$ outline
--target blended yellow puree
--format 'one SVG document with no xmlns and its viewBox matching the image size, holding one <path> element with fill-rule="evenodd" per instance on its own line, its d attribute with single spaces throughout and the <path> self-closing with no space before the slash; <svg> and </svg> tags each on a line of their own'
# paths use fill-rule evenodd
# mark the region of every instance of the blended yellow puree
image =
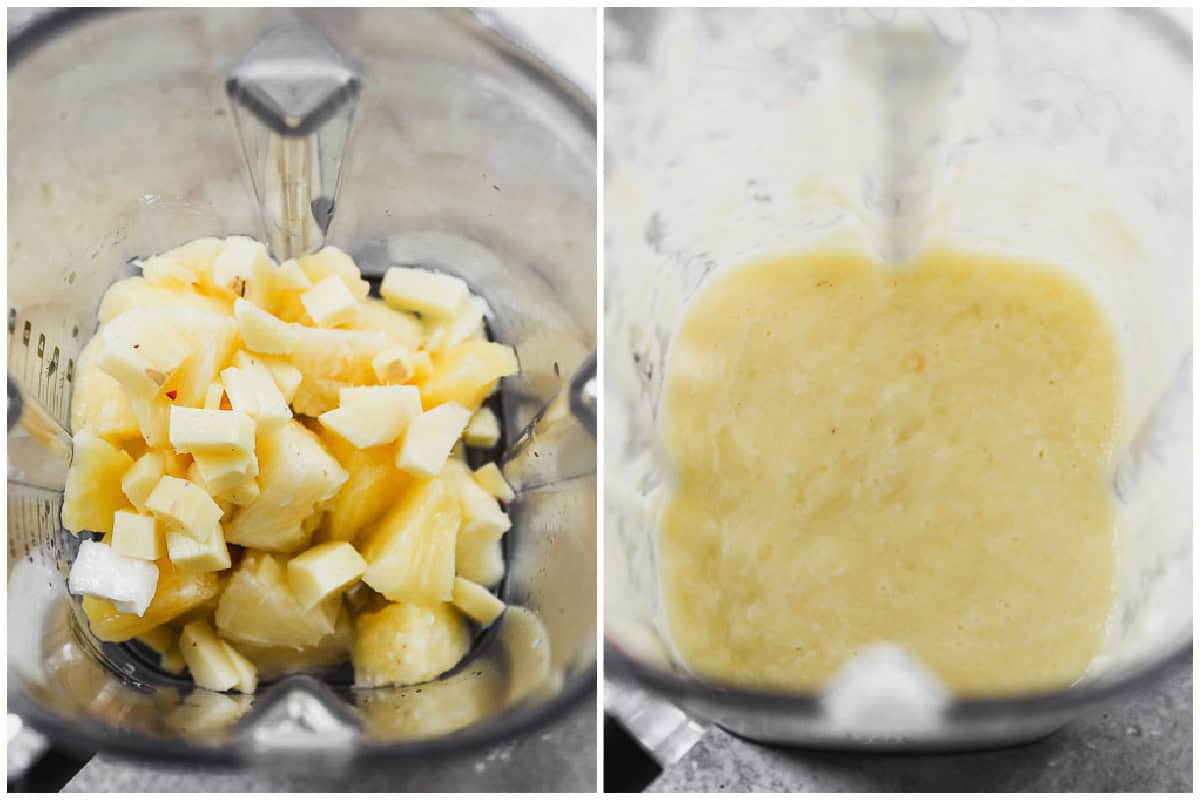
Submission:
<svg viewBox="0 0 1200 800">
<path fill-rule="evenodd" d="M 1116 594 L 1116 509 L 1109 482 L 1121 411 L 1120 367 L 1114 330 L 1086 289 L 1066 274 L 1044 266 L 969 253 L 938 251 L 899 269 L 846 253 L 812 253 L 757 262 L 713 277 L 689 304 L 669 357 L 660 426 L 676 477 L 661 520 L 659 545 L 668 632 L 687 665 L 703 678 L 767 688 L 814 691 L 865 647 L 883 641 L 901 643 L 958 694 L 1000 694 L 1065 686 L 1078 678 L 1101 648 Z"/>
</svg>

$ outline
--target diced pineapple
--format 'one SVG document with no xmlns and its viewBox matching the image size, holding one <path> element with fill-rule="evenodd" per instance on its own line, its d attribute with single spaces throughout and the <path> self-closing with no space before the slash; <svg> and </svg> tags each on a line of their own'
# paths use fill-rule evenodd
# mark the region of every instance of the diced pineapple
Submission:
<svg viewBox="0 0 1200 800">
<path fill-rule="evenodd" d="M 206 391 L 204 402 L 202 407 L 206 410 L 221 410 L 222 402 L 225 398 L 225 392 L 224 387 L 220 381 L 215 381 L 211 383 Z"/>
<path fill-rule="evenodd" d="M 153 629 L 138 636 L 137 639 L 145 644 L 157 653 L 161 654 L 165 653 L 175 645 L 179 635 L 169 626 L 164 625 Z"/>
<path fill-rule="evenodd" d="M 201 479 L 200 483 L 214 496 L 227 496 L 249 482 L 258 475 L 259 469 L 258 458 L 252 454 L 215 455 L 197 454 L 194 458 L 194 466 Z"/>
<path fill-rule="evenodd" d="M 416 388 L 411 386 L 363 386 L 342 388 L 339 393 L 339 408 L 319 415 L 322 425 L 341 436 L 358 448 L 370 448 L 395 441 L 421 412 L 420 395 Z"/>
<path fill-rule="evenodd" d="M 144 313 L 154 321 L 149 323 L 158 329 L 177 330 L 188 341 L 191 355 L 163 386 L 164 393 L 174 392 L 175 403 L 195 408 L 202 406 L 209 386 L 216 378 L 219 371 L 229 360 L 238 341 L 238 328 L 236 322 L 227 315 L 219 315 L 180 307 L 147 309 Z"/>
<path fill-rule="evenodd" d="M 473 472 L 473 476 L 477 484 L 495 498 L 505 503 L 514 500 L 515 494 L 496 464 L 489 462 Z"/>
<path fill-rule="evenodd" d="M 111 602 L 97 598 L 84 597 L 83 608 L 93 633 L 102 641 L 125 641 L 150 631 L 214 599 L 220 590 L 220 582 L 217 575 L 210 573 L 200 574 L 179 570 L 165 559 L 158 562 L 159 576 L 153 601 L 142 616 L 120 612 Z"/>
<path fill-rule="evenodd" d="M 382 282 L 380 292 L 387 304 L 394 309 L 418 313 L 425 317 L 437 319 L 453 319 L 467 301 L 469 293 L 467 285 L 462 279 L 449 275 L 416 268 L 392 267 L 387 270 Z"/>
<path fill-rule="evenodd" d="M 397 452 L 396 467 L 419 477 L 431 477 L 441 471 L 451 450 L 468 422 L 470 415 L 468 410 L 454 403 L 447 403 L 420 414 L 409 424 Z"/>
<path fill-rule="evenodd" d="M 372 367 L 376 378 L 382 384 L 401 384 L 407 382 L 413 375 L 413 369 L 414 351 L 398 347 L 393 347 L 378 353 L 372 361 Z"/>
<path fill-rule="evenodd" d="M 451 401 L 471 409 L 477 408 L 487 396 L 491 394 L 502 377 L 516 374 L 519 368 L 515 353 L 511 347 L 493 342 L 471 339 L 448 348 L 433 359 L 433 373 L 419 385 L 424 407 L 431 408 Z"/>
<path fill-rule="evenodd" d="M 221 240 L 214 238 L 200 238 L 173 249 L 146 259 L 142 264 L 143 277 L 149 284 L 175 290 L 189 288 L 194 285 L 211 286 L 212 263 L 222 247 Z"/>
<path fill-rule="evenodd" d="M 447 602 L 424 606 L 408 603 L 396 603 L 376 612 L 364 614 L 356 620 L 356 637 L 352 650 L 356 686 L 364 687 L 417 684 L 431 680 L 453 668 L 467 652 L 469 636 L 468 628 L 459 612 Z"/>
<path fill-rule="evenodd" d="M 311 282 L 315 284 L 329 277 L 337 277 L 357 301 L 367 297 L 370 288 L 368 283 L 361 278 L 361 273 L 351 257 L 336 247 L 328 246 L 316 253 L 304 256 L 299 259 L 299 265 Z"/>
<path fill-rule="evenodd" d="M 257 686 L 258 680 L 258 673 L 254 664 L 240 652 L 227 642 L 220 640 L 221 645 L 227 658 L 238 675 L 238 679 L 233 688 L 244 694 L 253 694 Z"/>
<path fill-rule="evenodd" d="M 87 530 L 112 533 L 114 513 L 128 505 L 121 486 L 122 476 L 133 466 L 133 461 L 128 454 L 109 443 L 86 427 L 73 436 L 73 461 L 67 476 L 62 509 L 62 523 L 64 528 L 73 533 Z"/>
<path fill-rule="evenodd" d="M 367 564 L 350 543 L 337 541 L 318 545 L 291 559 L 288 563 L 288 583 L 294 597 L 307 610 L 333 596 L 340 595 L 344 590 L 359 579 L 366 570 Z"/>
<path fill-rule="evenodd" d="M 290 259 L 280 264 L 274 282 L 275 288 L 279 290 L 294 291 L 303 291 L 312 287 L 313 282 L 304 271 L 297 260 Z"/>
<path fill-rule="evenodd" d="M 138 351 L 142 345 L 138 343 L 130 345 L 105 341 L 96 358 L 96 366 L 117 381 L 128 398 L 150 398 L 154 397 L 170 375 L 182 362 L 187 355 L 186 350 L 175 364 L 163 370 Z"/>
<path fill-rule="evenodd" d="M 215 524 L 199 540 L 176 530 L 169 530 L 166 534 L 166 544 L 170 560 L 177 568 L 191 572 L 206 573 L 228 569 L 231 565 L 231 558 L 219 524 Z"/>
<path fill-rule="evenodd" d="M 253 503 L 261 494 L 261 488 L 257 481 L 253 479 L 248 480 L 230 489 L 221 496 L 218 500 L 226 500 L 234 505 L 244 507 Z M 225 509 L 227 516 L 230 512 L 230 509 Z"/>
<path fill-rule="evenodd" d="M 276 354 L 288 354 L 294 345 L 297 335 L 294 326 L 283 321 L 252 303 L 239 297 L 234 304 L 234 312 L 243 341 L 248 349 L 259 353 Z"/>
<path fill-rule="evenodd" d="M 334 632 L 325 636 L 315 645 L 298 649 L 291 646 L 267 646 L 250 644 L 242 642 L 237 645 L 240 652 L 254 663 L 261 678 L 266 679 L 297 672 L 312 672 L 343 663 L 349 658 L 354 629 L 351 615 L 342 607 L 338 614 Z"/>
<path fill-rule="evenodd" d="M 96 336 L 91 339 L 78 356 L 75 369 L 74 390 L 72 395 L 71 418 L 72 430 L 77 432 L 89 426 L 100 436 L 115 443 L 140 436 L 137 421 L 119 382 L 94 364 L 96 357 L 103 345 L 102 336 Z"/>
<path fill-rule="evenodd" d="M 502 580 L 505 568 L 501 541 L 477 533 L 468 535 L 460 531 L 456 538 L 455 568 L 458 575 L 483 586 L 494 586 Z"/>
<path fill-rule="evenodd" d="M 359 314 L 358 302 L 343 282 L 337 276 L 330 276 L 317 283 L 310 289 L 301 295 L 300 300 L 309 316 L 317 326 L 331 328 L 348 323 Z"/>
<path fill-rule="evenodd" d="M 121 479 L 121 488 L 126 497 L 138 511 L 146 511 L 146 502 L 153 490 L 165 473 L 164 459 L 161 453 L 154 451 L 146 451 L 132 466 Z"/>
<path fill-rule="evenodd" d="M 233 358 L 234 365 L 240 369 L 254 369 L 256 364 L 266 368 L 274 380 L 286 403 L 291 403 L 302 380 L 302 375 L 298 369 L 283 359 L 261 355 L 253 356 L 245 351 L 238 351 Z"/>
<path fill-rule="evenodd" d="M 347 473 L 324 449 L 317 437 L 298 422 L 292 421 L 259 435 L 257 451 L 260 471 L 259 482 L 261 493 L 257 499 L 236 513 L 225 528 L 228 542 L 275 552 L 293 552 L 304 549 L 312 537 L 301 525 L 313 512 L 317 505 L 332 499 L 347 479 Z"/>
<path fill-rule="evenodd" d="M 181 674 L 186 668 L 186 663 L 178 646 L 177 640 L 170 647 L 161 654 L 160 661 L 160 668 L 165 671 L 172 674 Z"/>
<path fill-rule="evenodd" d="M 284 423 L 292 418 L 292 412 L 269 371 L 261 364 L 254 364 L 245 368 L 231 367 L 224 369 L 220 375 L 233 410 L 245 414 L 255 420 L 257 428 L 261 430 Z"/>
<path fill-rule="evenodd" d="M 470 447 L 489 448 L 493 447 L 498 443 L 500 436 L 500 430 L 498 421 L 493 411 L 486 407 L 480 407 L 472 416 L 463 435 L 463 441 Z"/>
<path fill-rule="evenodd" d="M 214 691 L 225 692 L 239 683 L 241 676 L 222 644 L 208 623 L 204 621 L 194 621 L 184 627 L 180 637 L 179 646 L 193 680 L 197 686 Z"/>
<path fill-rule="evenodd" d="M 347 383 L 304 377 L 301 382 L 292 400 L 292 407 L 295 413 L 312 417 L 318 417 L 323 414 L 336 409 L 339 403 L 341 389 L 349 387 Z"/>
<path fill-rule="evenodd" d="M 508 516 L 500 507 L 495 497 L 487 492 L 468 476 L 463 476 L 458 481 L 463 517 L 462 534 L 470 538 L 488 538 L 498 541 L 511 527 L 511 522 Z"/>
<path fill-rule="evenodd" d="M 371 383 L 374 379 L 372 361 L 376 354 L 387 347 L 387 336 L 381 331 L 311 328 L 303 327 L 298 329 L 298 336 L 292 355 L 292 362 L 306 379 L 317 379 L 361 385 Z"/>
<path fill-rule="evenodd" d="M 146 508 L 165 521 L 168 530 L 179 530 L 197 543 L 207 541 L 211 536 L 212 529 L 219 526 L 221 511 L 208 493 L 191 481 L 179 479 L 171 476 L 163 476 L 146 501 Z M 176 560 L 172 552 L 172 561 Z"/>
<path fill-rule="evenodd" d="M 491 625 L 500 616 L 506 605 L 483 586 L 460 577 L 455 577 L 452 601 L 463 613 L 484 627 Z"/>
<path fill-rule="evenodd" d="M 68 588 L 71 593 L 109 600 L 128 612 L 142 617 L 153 600 L 158 581 L 159 573 L 157 565 L 146 561 L 121 555 L 108 545 L 94 541 L 83 541 L 80 546 L 69 575 Z"/>
<path fill-rule="evenodd" d="M 169 439 L 176 451 L 211 454 L 238 454 L 253 453 L 255 448 L 255 422 L 243 412 L 211 410 L 173 406 L 170 411 Z"/>
<path fill-rule="evenodd" d="M 337 434 L 323 432 L 322 440 L 329 451 L 347 471 L 349 477 L 330 505 L 326 516 L 324 536 L 325 540 L 341 540 L 353 542 L 362 528 L 375 520 L 401 496 L 408 484 L 410 478 L 394 467 L 394 449 L 388 446 L 365 449 L 356 448 Z"/>
<path fill-rule="evenodd" d="M 294 322 L 295 318 L 288 312 L 293 308 L 300 308 L 298 298 L 300 293 L 310 288 L 312 283 L 295 260 L 288 260 L 277 266 L 273 262 L 259 260 L 255 265 L 254 273 L 246 287 L 245 299 L 281 318 Z"/>
<path fill-rule="evenodd" d="M 133 513 L 125 511 L 115 512 L 112 542 L 113 551 L 124 557 L 150 561 L 156 561 L 165 555 L 162 535 L 156 520 L 153 516 Z"/>
<path fill-rule="evenodd" d="M 288 586 L 284 559 L 270 554 L 251 551 L 246 554 L 220 598 L 215 617 L 217 627 L 222 636 L 235 643 L 272 647 L 302 648 L 315 646 L 334 631 L 341 604 L 340 597 L 332 597 L 310 609 L 305 609 L 293 596 Z"/>
<path fill-rule="evenodd" d="M 232 297 L 244 296 L 248 283 L 267 266 L 273 266 L 264 244 L 243 236 L 229 236 L 224 242 L 212 265 L 212 282 L 214 290 Z"/>
<path fill-rule="evenodd" d="M 431 325 L 427 333 L 426 348 L 431 351 L 439 351 L 455 345 L 471 337 L 482 338 L 485 333 L 483 323 L 484 317 L 490 312 L 487 303 L 480 297 L 471 295 L 453 319 Z"/>
<path fill-rule="evenodd" d="M 188 289 L 184 290 L 170 289 L 149 284 L 144 278 L 139 276 L 118 281 L 109 287 L 102 299 L 98 313 L 100 323 L 106 323 L 126 312 L 134 309 L 168 305 L 180 305 L 199 310 L 222 314 L 229 314 L 229 301 L 207 296 Z"/>
<path fill-rule="evenodd" d="M 423 323 L 414 315 L 393 309 L 380 299 L 368 297 L 360 305 L 359 316 L 348 325 L 354 329 L 385 332 L 389 346 L 415 351 L 420 347 L 425 335 Z"/>
<path fill-rule="evenodd" d="M 461 520 L 461 508 L 452 486 L 443 477 L 415 483 L 388 514 L 364 533 L 362 552 L 369 566 L 362 580 L 390 600 L 430 604 L 451 599 L 455 564 L 455 539 Z"/>
<path fill-rule="evenodd" d="M 178 478 L 186 478 L 189 473 L 190 467 L 193 462 L 192 456 L 185 453 L 177 453 L 168 447 L 162 450 L 156 451 L 163 459 L 163 474 Z"/>
</svg>

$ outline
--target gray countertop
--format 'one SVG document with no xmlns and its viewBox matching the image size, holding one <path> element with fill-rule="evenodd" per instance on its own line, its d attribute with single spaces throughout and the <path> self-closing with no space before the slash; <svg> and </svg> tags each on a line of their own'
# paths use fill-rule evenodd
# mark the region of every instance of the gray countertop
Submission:
<svg viewBox="0 0 1200 800">
<path fill-rule="evenodd" d="M 560 720 L 521 739 L 461 757 L 418 764 L 404 763 L 393 768 L 373 766 L 369 771 L 325 781 L 308 776 L 271 775 L 228 770 L 216 770 L 160 766 L 125 761 L 103 754 L 92 759 L 62 790 L 70 792 L 153 792 L 157 793 L 282 792 L 594 792 L 596 787 L 596 697 L 592 695 Z"/>
<path fill-rule="evenodd" d="M 772 792 L 776 791 L 869 792 L 1190 792 L 1192 788 L 1192 672 L 1190 660 L 1161 681 L 1090 716 L 1079 719 L 1054 734 L 1030 745 L 986 752 L 930 756 L 890 756 L 809 751 L 769 747 L 748 742 L 711 726 L 697 744 L 679 761 L 668 768 L 646 791 L 662 792 Z"/>
</svg>

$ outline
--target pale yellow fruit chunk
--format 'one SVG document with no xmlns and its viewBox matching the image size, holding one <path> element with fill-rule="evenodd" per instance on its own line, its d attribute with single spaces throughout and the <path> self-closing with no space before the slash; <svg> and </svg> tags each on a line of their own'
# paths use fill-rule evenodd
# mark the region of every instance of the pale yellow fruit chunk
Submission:
<svg viewBox="0 0 1200 800">
<path fill-rule="evenodd" d="M 377 687 L 393 685 L 408 685 L 426 682 L 452 669 L 466 653 L 469 643 L 469 630 L 460 613 L 449 602 L 425 606 L 408 603 L 395 603 L 375 612 L 363 614 L 356 622 L 356 637 L 352 650 L 356 686 Z"/>
<path fill-rule="evenodd" d="M 210 573 L 192 573 L 177 568 L 168 560 L 157 561 L 159 576 L 153 600 L 143 616 L 119 611 L 110 601 L 85 596 L 83 606 L 92 632 L 102 641 L 124 641 L 146 633 L 215 599 L 220 591 L 220 582 L 217 575 Z"/>
<path fill-rule="evenodd" d="M 468 300 L 469 291 L 466 282 L 454 276 L 414 268 L 392 267 L 387 270 L 381 285 L 380 293 L 389 306 L 397 310 L 413 312 L 435 319 L 453 319 Z"/>
<path fill-rule="evenodd" d="M 455 539 L 461 520 L 461 506 L 451 484 L 443 477 L 414 484 L 388 514 L 364 532 L 362 553 L 369 566 L 362 580 L 390 600 L 430 604 L 450 600 L 455 572 Z"/>
<path fill-rule="evenodd" d="M 154 517 L 149 515 L 137 514 L 125 511 L 117 511 L 114 516 L 112 547 L 117 554 L 126 557 L 149 561 L 155 561 L 165 556 L 165 549 L 161 532 Z"/>
<path fill-rule="evenodd" d="M 241 296 L 245 293 L 247 285 L 255 276 L 268 267 L 275 267 L 266 251 L 265 245 L 247 237 L 231 236 L 226 239 L 221 249 L 214 259 L 212 267 L 212 283 L 215 291 L 231 296 Z"/>
<path fill-rule="evenodd" d="M 474 410 L 493 392 L 501 378 L 518 373 L 519 366 L 515 353 L 511 347 L 493 342 L 472 339 L 460 343 L 443 351 L 433 358 L 433 373 L 418 385 L 421 390 L 423 407 L 430 408 L 450 401 Z"/>
<path fill-rule="evenodd" d="M 231 566 L 231 558 L 219 524 L 215 524 L 199 539 L 178 530 L 169 530 L 165 535 L 168 554 L 172 563 L 181 570 L 200 573 L 214 572 L 227 569 Z"/>
<path fill-rule="evenodd" d="M 354 542 L 360 530 L 373 521 L 394 504 L 406 489 L 410 480 L 409 476 L 394 467 L 394 448 L 389 446 L 361 449 L 355 447 L 339 435 L 331 432 L 324 432 L 321 439 L 329 451 L 348 473 L 349 477 L 329 506 L 325 519 L 324 539 L 329 540 L 341 540 Z"/>
<path fill-rule="evenodd" d="M 493 586 L 499 583 L 503 577 L 505 568 L 502 545 L 500 541 L 478 532 L 467 534 L 460 531 L 456 538 L 455 567 L 457 575 L 484 586 Z"/>
<path fill-rule="evenodd" d="M 312 328 L 304 327 L 298 329 L 298 338 L 291 358 L 293 365 L 299 369 L 305 378 L 344 382 L 350 384 L 368 384 L 374 381 L 372 359 L 389 344 L 383 331 L 364 330 Z"/>
<path fill-rule="evenodd" d="M 361 300 L 367 297 L 369 290 L 369 284 L 361 278 L 361 273 L 351 257 L 336 247 L 328 246 L 316 253 L 301 257 L 298 261 L 301 268 L 314 285 L 334 275 L 342 282 L 356 300 Z"/>
<path fill-rule="evenodd" d="M 495 497 L 484 489 L 470 477 L 464 476 L 458 482 L 463 515 L 462 533 L 469 538 L 488 538 L 498 541 L 511 527 L 511 522 L 508 516 L 500 507 Z"/>
<path fill-rule="evenodd" d="M 168 530 L 179 529 L 188 537 L 198 542 L 206 541 L 210 536 L 212 528 L 218 527 L 222 512 L 210 495 L 193 482 L 169 476 L 163 476 L 146 501 L 146 508 L 165 521 Z"/>
<path fill-rule="evenodd" d="M 62 522 L 65 529 L 73 533 L 85 530 L 111 533 L 115 511 L 128 507 L 121 485 L 122 476 L 133 466 L 133 461 L 128 454 L 109 443 L 90 430 L 84 429 L 73 436 L 73 461 L 67 476 L 62 509 Z"/>
<path fill-rule="evenodd" d="M 211 382 L 206 392 L 204 402 L 202 407 L 206 410 L 221 410 L 222 401 L 225 399 L 225 390 L 223 385 L 218 381 Z"/>
<path fill-rule="evenodd" d="M 359 314 L 348 326 L 358 330 L 381 331 L 385 333 L 389 346 L 415 351 L 420 347 L 425 336 L 424 326 L 419 318 L 412 314 L 393 309 L 380 299 L 369 297 L 361 302 Z"/>
<path fill-rule="evenodd" d="M 100 323 L 106 323 L 126 312 L 138 308 L 167 305 L 182 305 L 193 309 L 221 314 L 229 314 L 229 303 L 227 299 L 210 297 L 189 289 L 171 289 L 149 284 L 144 277 L 139 276 L 122 280 L 112 284 L 103 296 L 97 316 Z"/>
<path fill-rule="evenodd" d="M 453 319 L 437 324 L 431 325 L 427 335 L 426 348 L 431 351 L 438 351 L 455 345 L 470 337 L 481 338 L 484 333 L 483 320 L 489 310 L 487 303 L 480 297 L 470 296 Z"/>
<path fill-rule="evenodd" d="M 258 682 L 258 672 L 253 662 L 227 642 L 220 640 L 221 647 L 237 675 L 238 679 L 233 688 L 244 694 L 253 694 Z"/>
<path fill-rule="evenodd" d="M 221 596 L 215 615 L 216 625 L 222 636 L 235 643 L 267 647 L 286 647 L 297 649 L 317 646 L 326 637 L 334 632 L 341 606 L 340 597 L 332 597 L 307 610 L 293 596 L 288 586 L 285 562 L 281 557 L 254 551 L 246 554 Z M 247 648 L 246 653 L 252 656 L 252 651 Z"/>
<path fill-rule="evenodd" d="M 217 455 L 222 454 L 240 454 L 253 453 L 255 448 L 255 421 L 244 413 L 235 411 L 210 410 L 172 406 L 170 410 L 169 439 L 176 451 Z"/>
<path fill-rule="evenodd" d="M 194 458 L 194 465 L 206 489 L 214 496 L 224 496 L 250 481 L 258 475 L 259 469 L 258 458 L 252 454 L 197 454 Z"/>
<path fill-rule="evenodd" d="M 421 412 L 420 396 L 418 390 L 411 386 L 364 386 L 341 388 L 339 394 L 339 408 L 320 414 L 321 424 L 340 435 L 358 448 L 370 448 L 395 441 Z"/>
<path fill-rule="evenodd" d="M 195 240 L 147 259 L 142 264 L 143 277 L 149 284 L 175 290 L 189 288 L 195 285 L 207 287 L 211 286 L 212 263 L 222 247 L 222 243 L 219 239 L 208 237 Z"/>
<path fill-rule="evenodd" d="M 196 620 L 184 626 L 179 643 L 179 647 L 193 680 L 197 686 L 214 691 L 224 692 L 234 687 L 240 681 L 241 676 L 209 624 L 204 621 Z"/>
<path fill-rule="evenodd" d="M 331 276 L 320 281 L 311 289 L 301 295 L 300 300 L 309 316 L 317 326 L 330 328 L 347 323 L 354 319 L 359 313 L 358 302 L 343 282 L 337 276 Z"/>
<path fill-rule="evenodd" d="M 165 473 L 165 462 L 162 454 L 154 451 L 148 451 L 141 456 L 125 474 L 121 480 L 121 488 L 127 498 L 138 511 L 147 511 L 146 502 L 151 493 Z"/>
<path fill-rule="evenodd" d="M 164 625 L 141 634 L 136 638 L 161 655 L 174 647 L 178 640 L 178 634 L 169 626 Z"/>
<path fill-rule="evenodd" d="M 494 595 L 485 587 L 461 577 L 456 577 L 454 583 L 452 601 L 462 612 L 481 625 L 486 627 L 494 622 L 504 610 L 505 604 Z"/>
<path fill-rule="evenodd" d="M 138 422 L 118 381 L 95 365 L 95 359 L 103 345 L 102 336 L 94 336 L 82 350 L 76 361 L 74 384 L 71 409 L 71 427 L 74 432 L 90 426 L 99 436 L 115 442 L 139 437 Z"/>
<path fill-rule="evenodd" d="M 495 498 L 504 502 L 511 502 L 516 495 L 495 463 L 488 463 L 473 472 L 473 476 L 476 483 Z"/>
<path fill-rule="evenodd" d="M 377 354 L 372 361 L 372 368 L 377 379 L 382 384 L 402 384 L 412 379 L 416 371 L 416 352 L 400 347 L 391 347 Z"/>
<path fill-rule="evenodd" d="M 486 407 L 480 407 L 472 416 L 463 435 L 463 441 L 470 447 L 489 448 L 493 447 L 498 443 L 500 436 L 500 430 L 498 421 L 493 411 Z"/>
<path fill-rule="evenodd" d="M 254 304 L 239 297 L 234 304 L 234 313 L 244 343 L 249 350 L 269 354 L 285 354 L 290 352 L 298 335 L 294 326 L 283 321 Z"/>
<path fill-rule="evenodd" d="M 254 364 L 245 368 L 229 367 L 221 371 L 221 379 L 233 410 L 247 415 L 255 421 L 256 430 L 263 430 L 283 423 L 292 419 L 292 414 L 274 379 L 263 364 Z"/>
<path fill-rule="evenodd" d="M 281 358 L 259 355 L 255 356 L 245 351 L 238 351 L 233 358 L 233 364 L 240 369 L 254 369 L 256 365 L 261 365 L 270 373 L 286 403 L 291 403 L 302 380 L 302 375 L 299 369 Z"/>
<path fill-rule="evenodd" d="M 264 679 L 297 672 L 314 672 L 349 660 L 351 643 L 354 635 L 353 622 L 345 607 L 339 609 L 334 632 L 323 636 L 316 645 L 302 647 L 252 644 L 241 642 L 237 644 L 238 650 L 256 665 L 260 677 Z"/>
<path fill-rule="evenodd" d="M 351 544 L 343 541 L 337 541 L 318 545 L 291 559 L 288 564 L 288 583 L 293 595 L 303 608 L 309 609 L 332 596 L 339 595 L 360 578 L 367 568 L 367 564 Z"/>
<path fill-rule="evenodd" d="M 169 673 L 174 674 L 181 674 L 186 668 L 186 663 L 176 641 L 165 651 L 161 654 L 160 661 L 160 668 Z"/>
<path fill-rule="evenodd" d="M 431 477 L 441 471 L 451 451 L 470 418 L 470 411 L 454 403 L 448 403 L 422 413 L 410 422 L 397 452 L 396 467 L 418 477 Z"/>
</svg>

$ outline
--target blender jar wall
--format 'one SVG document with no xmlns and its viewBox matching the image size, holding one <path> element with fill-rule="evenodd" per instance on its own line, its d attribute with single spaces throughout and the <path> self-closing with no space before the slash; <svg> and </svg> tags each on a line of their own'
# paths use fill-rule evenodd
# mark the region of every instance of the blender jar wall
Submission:
<svg viewBox="0 0 1200 800">
<path fill-rule="evenodd" d="M 815 702 L 709 690 L 694 683 L 673 653 L 662 622 L 655 551 L 655 512 L 670 475 L 657 441 L 657 415 L 670 343 L 686 303 L 710 275 L 756 258 L 826 244 L 867 250 L 886 260 L 901 260 L 929 240 L 1020 255 L 1067 268 L 1089 286 L 1115 322 L 1125 361 L 1127 437 L 1119 451 L 1115 488 L 1125 516 L 1120 600 L 1110 644 L 1082 685 L 1058 697 L 1069 706 L 1155 668 L 1190 640 L 1191 200 L 1189 36 L 1161 13 L 1107 10 L 936 11 L 806 9 L 802 10 L 613 10 L 606 26 L 606 499 L 606 636 L 619 665 L 666 691 L 702 704 L 702 712 L 751 736 L 798 741 L 848 742 L 853 732 L 831 732 Z M 1007 705 L 957 704 L 943 729 L 924 740 L 995 741 L 1047 729 L 1062 707 L 1044 698 L 1013 715 Z"/>
<path fill-rule="evenodd" d="M 21 48 L 9 72 L 9 224 L 10 367 L 25 392 L 67 427 L 74 359 L 95 328 L 98 299 L 110 283 L 136 271 L 130 261 L 200 236 L 242 233 L 262 237 L 262 226 L 224 92 L 225 77 L 259 36 L 273 27 L 300 22 L 318 29 L 360 73 L 364 83 L 329 241 L 353 254 L 369 276 L 397 262 L 439 267 L 460 275 L 491 303 L 493 334 L 516 347 L 523 374 L 505 382 L 502 393 L 506 446 L 558 395 L 595 343 L 595 116 L 585 98 L 463 12 L 344 9 L 191 10 L 88 15 Z M 522 492 L 512 508 L 505 600 L 528 608 L 548 633 L 549 646 L 533 648 L 550 662 L 522 662 L 515 650 L 537 638 L 538 626 L 518 613 L 487 635 L 460 673 L 423 692 L 329 690 L 294 684 L 331 712 L 330 730 L 366 724 L 354 752 L 390 754 L 389 741 L 426 739 L 467 727 L 429 746 L 409 745 L 413 753 L 504 736 L 570 701 L 594 683 L 594 454 L 591 470 L 543 470 L 539 482 L 523 485 L 519 462 L 504 470 Z M 75 540 L 58 528 L 59 495 L 9 486 L 9 593 L 35 587 L 37 602 L 22 626 L 10 625 L 10 695 L 37 724 L 100 744 L 192 758 L 242 758 L 255 727 L 271 728 L 261 701 L 187 692 L 186 684 L 141 671 L 118 677 L 132 662 L 126 649 L 95 643 L 68 604 L 64 583 Z M 189 720 L 191 749 L 158 749 L 158 741 L 180 736 L 170 723 L 172 713 Z M 533 442 L 576 425 L 567 417 L 541 427 Z"/>
</svg>

